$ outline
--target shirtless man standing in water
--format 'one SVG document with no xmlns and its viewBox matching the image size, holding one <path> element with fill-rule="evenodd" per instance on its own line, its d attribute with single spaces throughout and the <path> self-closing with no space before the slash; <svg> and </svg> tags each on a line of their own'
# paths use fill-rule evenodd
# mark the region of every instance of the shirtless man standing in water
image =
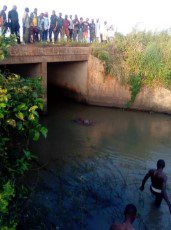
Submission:
<svg viewBox="0 0 171 230">
<path fill-rule="evenodd" d="M 169 208 L 170 214 L 171 212 L 171 204 L 168 198 L 168 196 L 166 190 L 167 177 L 166 175 L 163 171 L 165 164 L 164 160 L 160 159 L 157 163 L 157 169 L 153 169 L 149 170 L 149 171 L 145 176 L 142 182 L 142 184 L 140 188 L 141 191 L 145 190 L 144 189 L 145 184 L 148 179 L 151 178 L 151 183 L 150 190 L 153 195 L 155 195 L 155 204 L 158 206 L 160 206 L 163 199 L 165 200 Z"/>
<path fill-rule="evenodd" d="M 132 204 L 128 204 L 126 207 L 124 212 L 125 218 L 124 222 L 121 224 L 112 224 L 111 228 L 109 229 L 112 230 L 134 230 L 133 226 L 132 225 L 132 224 L 136 218 L 137 212 L 137 211 L 136 207 Z"/>
</svg>

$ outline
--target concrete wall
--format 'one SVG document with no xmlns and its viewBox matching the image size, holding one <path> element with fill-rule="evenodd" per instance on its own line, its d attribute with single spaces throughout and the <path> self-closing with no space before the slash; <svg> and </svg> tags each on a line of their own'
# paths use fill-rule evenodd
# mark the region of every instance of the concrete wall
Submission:
<svg viewBox="0 0 171 230">
<path fill-rule="evenodd" d="M 140 92 L 137 96 L 131 108 L 139 110 L 145 110 L 149 111 L 162 112 L 166 113 L 171 114 L 171 90 L 163 88 L 164 87 L 153 88 L 149 88 L 143 87 Z"/>
<path fill-rule="evenodd" d="M 83 62 L 74 62 L 54 63 L 48 63 L 48 84 L 51 84 L 56 86 L 59 88 L 63 89 L 65 94 L 66 94 L 70 97 L 73 97 L 80 101 L 80 100 L 84 100 L 87 96 L 87 83 L 88 69 L 87 62 L 85 61 Z"/>
<path fill-rule="evenodd" d="M 130 99 L 131 95 L 129 87 L 120 84 L 115 77 L 108 76 L 104 77 L 104 67 L 100 60 L 90 55 L 91 51 L 89 47 L 60 47 L 54 46 L 46 47 L 42 47 L 31 45 L 27 45 L 23 46 L 15 46 L 10 49 L 10 57 L 2 62 L 0 64 L 0 69 L 6 68 L 13 72 L 26 77 L 33 77 L 38 76 L 42 77 L 42 84 L 45 90 L 44 99 L 47 105 L 47 82 L 61 88 L 69 97 L 73 97 L 80 101 L 84 101 L 89 104 L 95 105 L 116 107 L 121 108 L 126 108 L 127 103 Z M 171 90 L 166 89 L 161 87 L 157 88 L 146 88 L 141 89 L 134 102 L 131 108 L 133 109 L 142 110 L 164 112 L 171 114 Z"/>
<path fill-rule="evenodd" d="M 64 63 L 52 63 L 48 64 L 48 83 L 61 87 L 63 91 L 67 92 L 67 96 L 76 98 L 78 101 L 82 100 L 89 104 L 94 105 L 115 107 L 122 108 L 127 108 L 127 104 L 130 100 L 131 94 L 129 86 L 121 85 L 119 81 L 114 77 L 108 76 L 104 76 L 104 67 L 100 60 L 90 55 L 88 62 Z M 150 88 L 144 87 L 140 91 L 131 107 L 131 109 L 141 110 L 148 111 L 163 112 L 171 114 L 171 90 L 166 89 L 161 87 L 155 88 Z"/>
<path fill-rule="evenodd" d="M 88 63 L 88 91 L 87 100 L 89 104 L 104 106 L 118 107 L 122 108 L 126 107 L 126 102 L 129 101 L 130 95 L 129 88 L 121 85 L 116 79 L 116 78 L 108 76 L 104 76 L 104 67 L 100 61 L 96 58 L 92 56 L 90 56 Z"/>
<path fill-rule="evenodd" d="M 85 87 L 87 80 L 87 73 L 86 64 L 85 64 L 89 57 L 91 50 L 90 48 L 85 46 L 83 47 L 70 47 L 68 46 L 60 47 L 56 45 L 48 45 L 44 46 L 40 45 L 28 45 L 17 45 L 9 48 L 9 57 L 1 62 L 0 63 L 0 69 L 4 69 L 5 66 L 12 72 L 19 74 L 22 76 L 31 77 L 38 76 L 42 77 L 42 84 L 45 90 L 44 98 L 45 102 L 45 111 L 47 104 L 47 63 L 54 63 L 53 65 L 49 64 L 52 68 L 48 67 L 50 72 L 49 76 L 66 76 L 66 81 L 60 77 L 61 84 L 59 80 L 60 86 L 64 86 L 64 82 L 67 83 L 68 81 L 68 87 L 70 87 L 75 95 L 80 95 L 80 98 L 87 93 Z M 67 67 L 61 63 L 68 63 Z M 70 62 L 78 62 L 78 64 L 73 64 Z M 57 68 L 53 66 L 57 66 L 55 63 L 59 63 Z M 57 85 L 57 80 L 55 79 Z M 61 70 L 58 69 L 61 67 Z"/>
<path fill-rule="evenodd" d="M 130 91 L 129 86 L 125 86 L 120 84 L 115 77 L 108 76 L 104 77 L 104 69 L 103 65 L 96 57 L 90 56 L 88 63 L 88 88 L 87 103 L 95 105 L 108 106 L 121 108 L 125 108 L 131 96 L 131 92 Z M 148 111 L 163 112 L 171 114 L 171 90 L 162 87 L 154 88 L 143 87 L 140 91 L 131 107 L 131 109 L 141 110 Z"/>
<path fill-rule="evenodd" d="M 18 45 L 14 46 L 9 49 L 9 57 L 1 62 L 0 65 L 3 64 L 20 64 L 31 63 L 52 62 L 58 62 L 77 61 L 84 61 L 88 60 L 89 55 L 91 51 L 89 47 L 60 47 L 56 45 L 48 45 L 44 46 L 39 44 L 37 45 L 33 45 L 29 44 L 31 45 Z"/>
</svg>

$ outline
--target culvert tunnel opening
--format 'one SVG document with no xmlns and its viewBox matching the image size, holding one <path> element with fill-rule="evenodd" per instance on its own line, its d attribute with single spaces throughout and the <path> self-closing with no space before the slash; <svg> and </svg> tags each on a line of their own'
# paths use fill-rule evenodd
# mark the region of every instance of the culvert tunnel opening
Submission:
<svg viewBox="0 0 171 230">
<path fill-rule="evenodd" d="M 23 77 L 39 77 L 40 73 L 40 63 L 31 63 L 27 64 L 12 64 L 4 65 L 0 65 L 0 68 L 1 72 L 11 73 L 19 75 Z"/>
<path fill-rule="evenodd" d="M 72 100 L 82 102 L 84 102 L 84 95 L 86 95 L 87 89 L 87 62 L 85 61 L 78 61 L 76 62 L 68 62 L 48 63 L 47 66 L 47 87 L 48 103 L 55 100 Z"/>
</svg>

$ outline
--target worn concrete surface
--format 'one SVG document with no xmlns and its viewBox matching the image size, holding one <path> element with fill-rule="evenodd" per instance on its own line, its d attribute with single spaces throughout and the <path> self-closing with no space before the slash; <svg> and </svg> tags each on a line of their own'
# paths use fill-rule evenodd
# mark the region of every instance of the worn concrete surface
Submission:
<svg viewBox="0 0 171 230">
<path fill-rule="evenodd" d="M 67 91 L 67 96 L 73 97 L 79 101 L 84 101 L 89 104 L 102 106 L 106 106 L 122 108 L 126 108 L 131 96 L 129 86 L 122 85 L 115 77 L 104 76 L 104 67 L 101 61 L 91 55 L 91 51 L 89 47 L 71 47 L 43 46 L 26 45 L 24 46 L 15 46 L 10 49 L 10 57 L 0 63 L 0 69 L 9 68 L 13 72 L 28 77 L 42 76 L 42 84 L 45 90 L 44 98 L 47 106 L 47 85 L 52 84 L 61 88 L 65 91 Z M 156 88 L 149 88 L 142 88 L 131 107 L 131 109 L 160 112 L 163 112 L 171 114 L 171 91 L 162 87 Z"/>
<path fill-rule="evenodd" d="M 90 51 L 89 47 L 59 47 L 54 45 L 48 46 L 44 46 L 36 45 L 38 46 L 32 45 L 16 45 L 18 46 L 14 46 L 9 49 L 9 57 L 1 62 L 0 65 L 3 64 L 24 64 L 28 63 L 53 62 L 57 62 L 76 61 L 84 61 L 88 60 L 89 55 Z"/>
<path fill-rule="evenodd" d="M 113 77 L 108 76 L 104 78 L 104 69 L 102 64 L 97 58 L 90 56 L 88 63 L 88 95 L 87 99 L 88 103 L 96 105 L 107 106 L 122 108 L 126 108 L 129 100 L 130 100 L 131 94 L 130 90 L 128 86 L 121 85 L 117 79 Z M 140 91 L 131 107 L 131 109 L 141 110 L 148 111 L 162 112 L 171 114 L 171 90 L 167 89 L 163 87 L 154 88 L 148 87 L 143 87 Z"/>
</svg>

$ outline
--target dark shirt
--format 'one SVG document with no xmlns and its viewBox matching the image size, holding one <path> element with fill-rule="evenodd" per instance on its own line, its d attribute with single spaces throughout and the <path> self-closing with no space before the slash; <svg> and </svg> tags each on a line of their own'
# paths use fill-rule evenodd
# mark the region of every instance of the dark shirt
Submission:
<svg viewBox="0 0 171 230">
<path fill-rule="evenodd" d="M 90 31 L 91 33 L 95 33 L 95 23 L 90 23 L 89 25 Z"/>
<path fill-rule="evenodd" d="M 18 13 L 16 10 L 11 10 L 10 12 L 9 10 L 8 17 L 8 18 L 12 24 L 17 24 L 19 22 Z"/>
<path fill-rule="evenodd" d="M 64 19 L 60 17 L 59 16 L 57 20 L 58 24 L 58 28 L 62 28 L 63 24 L 63 21 Z"/>
<path fill-rule="evenodd" d="M 3 22 L 6 22 L 7 19 L 6 14 L 4 10 L 3 9 L 0 13 L 0 15 L 3 19 Z"/>
<path fill-rule="evenodd" d="M 79 22 L 79 30 L 83 32 L 84 25 L 82 21 L 80 24 Z"/>
<path fill-rule="evenodd" d="M 78 19 L 74 19 L 73 21 L 74 27 L 75 30 L 79 30 L 79 28 L 80 24 Z"/>
<path fill-rule="evenodd" d="M 89 23 L 85 21 L 84 23 L 83 21 L 83 32 L 88 32 L 89 24 Z"/>
<path fill-rule="evenodd" d="M 50 27 L 52 27 L 52 28 L 56 27 L 57 17 L 56 15 L 51 15 L 50 22 Z"/>
</svg>

